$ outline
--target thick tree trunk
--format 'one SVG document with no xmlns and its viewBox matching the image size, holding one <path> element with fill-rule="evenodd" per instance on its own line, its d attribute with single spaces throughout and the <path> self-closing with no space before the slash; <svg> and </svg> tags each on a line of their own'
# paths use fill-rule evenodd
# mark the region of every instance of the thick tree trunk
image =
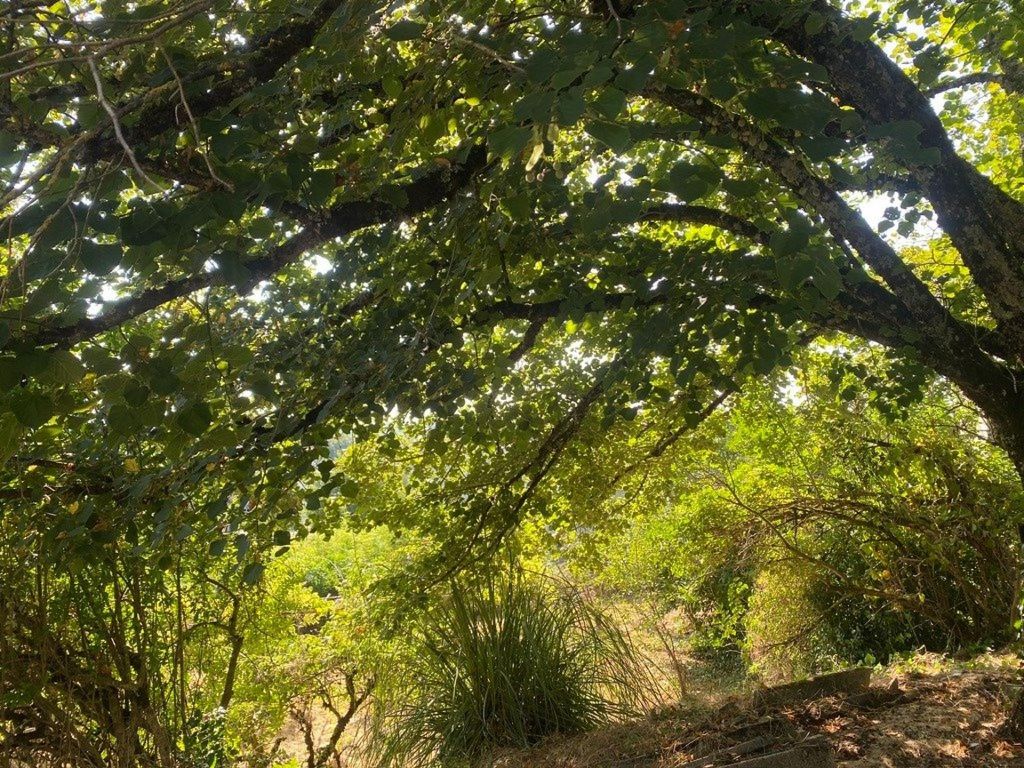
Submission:
<svg viewBox="0 0 1024 768">
<path fill-rule="evenodd" d="M 1024 427 L 1018 422 L 1024 422 L 1024 398 L 1020 398 L 1015 408 L 1011 407 L 1014 412 L 1009 419 L 1005 415 L 995 418 L 990 417 L 996 440 L 1004 448 L 1017 469 L 1018 474 L 1024 483 Z M 1024 687 L 1015 698 L 1003 727 L 1003 737 L 1017 743 L 1024 743 Z M 1019 602 L 1021 596 L 1020 587 L 1022 574 L 1018 574 L 1017 586 L 1014 597 L 1014 603 Z M 1017 526 L 1021 545 L 1024 552 L 1024 522 Z M 1014 604 L 1011 616 L 1015 618 L 1019 617 L 1019 605 Z"/>
<path fill-rule="evenodd" d="M 957 381 L 968 397 L 981 409 L 987 419 L 992 439 L 1005 450 L 1024 484 L 1024 391 L 1015 392 L 1004 387 L 974 386 Z"/>
</svg>

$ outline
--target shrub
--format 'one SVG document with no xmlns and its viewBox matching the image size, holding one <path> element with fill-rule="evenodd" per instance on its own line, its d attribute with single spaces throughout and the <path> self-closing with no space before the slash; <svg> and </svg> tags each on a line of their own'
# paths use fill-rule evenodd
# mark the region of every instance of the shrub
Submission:
<svg viewBox="0 0 1024 768">
<path fill-rule="evenodd" d="M 625 636 L 578 591 L 517 575 L 488 578 L 482 586 L 463 582 L 452 584 L 443 600 L 420 620 L 410 668 L 399 673 L 408 678 L 394 682 L 379 701 L 374 743 L 380 764 L 438 765 L 469 764 L 495 748 L 528 746 L 549 735 L 578 733 L 643 710 L 654 688 L 647 670 Z"/>
<path fill-rule="evenodd" d="M 830 628 L 830 617 L 820 614 L 810 597 L 818 576 L 810 564 L 800 561 L 784 561 L 769 565 L 758 574 L 744 619 L 746 634 L 744 645 L 751 671 L 767 682 L 774 683 L 801 677 L 838 666 L 843 662 L 837 658 L 836 639 Z"/>
</svg>

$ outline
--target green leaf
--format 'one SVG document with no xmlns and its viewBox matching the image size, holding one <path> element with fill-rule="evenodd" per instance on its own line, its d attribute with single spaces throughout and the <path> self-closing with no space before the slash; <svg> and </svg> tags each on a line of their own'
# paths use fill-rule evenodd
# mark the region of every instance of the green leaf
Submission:
<svg viewBox="0 0 1024 768">
<path fill-rule="evenodd" d="M 265 570 L 265 566 L 259 563 L 252 563 L 245 568 L 243 574 L 242 579 L 245 584 L 251 586 L 259 582 Z"/>
<path fill-rule="evenodd" d="M 174 557 L 168 553 L 159 557 L 157 561 L 157 568 L 163 571 L 168 571 L 174 566 Z"/>
<path fill-rule="evenodd" d="M 852 21 L 848 24 L 848 30 L 851 37 L 858 42 L 865 42 L 869 40 L 875 30 L 875 20 L 871 17 L 859 18 Z"/>
<path fill-rule="evenodd" d="M 628 127 L 608 122 L 591 122 L 586 124 L 585 129 L 587 133 L 608 146 L 617 153 L 625 152 L 631 146 L 632 140 Z"/>
<path fill-rule="evenodd" d="M 515 106 L 513 112 L 516 119 L 522 121 L 531 120 L 536 123 L 543 123 L 549 121 L 555 98 L 555 92 L 548 90 L 530 92 L 522 98 Z"/>
<path fill-rule="evenodd" d="M 425 29 L 426 25 L 409 19 L 404 19 L 394 24 L 386 30 L 385 35 L 390 39 L 396 41 L 409 41 L 419 39 L 422 35 Z"/>
<path fill-rule="evenodd" d="M 800 229 L 792 228 L 788 230 L 777 230 L 772 233 L 770 240 L 770 246 L 777 255 L 783 257 L 787 257 L 800 252 L 807 247 L 809 240 L 808 233 Z"/>
<path fill-rule="evenodd" d="M 556 90 L 564 89 L 579 79 L 586 70 L 578 68 L 573 68 L 556 72 L 550 77 L 549 85 Z"/>
<path fill-rule="evenodd" d="M 16 398 L 13 404 L 13 409 L 16 419 L 24 426 L 30 428 L 40 427 L 51 419 L 54 413 L 54 404 L 49 397 L 41 393 L 27 392 Z"/>
<path fill-rule="evenodd" d="M 541 48 L 535 52 L 525 64 L 526 73 L 532 82 L 539 84 L 544 84 L 551 78 L 561 64 L 561 59 L 551 48 Z"/>
<path fill-rule="evenodd" d="M 507 126 L 492 133 L 488 136 L 488 144 L 492 153 L 498 157 L 508 159 L 516 156 L 524 150 L 532 135 L 532 129 L 524 126 Z"/>
<path fill-rule="evenodd" d="M 216 157 L 222 160 L 229 160 L 240 143 L 242 138 L 242 132 L 230 130 L 226 133 L 219 133 L 213 136 L 210 142 L 210 147 Z"/>
<path fill-rule="evenodd" d="M 35 377 L 40 375 L 49 367 L 51 360 L 50 354 L 41 349 L 31 349 L 20 352 L 14 362 L 14 366 L 19 373 L 28 377 Z"/>
<path fill-rule="evenodd" d="M 692 201 L 708 193 L 714 184 L 710 181 L 709 175 L 702 167 L 684 162 L 676 164 L 670 171 L 664 184 L 665 188 L 684 201 Z"/>
<path fill-rule="evenodd" d="M 67 350 L 57 350 L 49 354 L 50 359 L 45 378 L 50 381 L 60 384 L 73 384 L 78 382 L 86 375 L 86 368 L 76 356 Z"/>
<path fill-rule="evenodd" d="M 613 76 L 614 72 L 612 68 L 606 64 L 600 64 L 587 72 L 583 79 L 583 87 L 590 89 L 598 87 L 609 81 Z"/>
<path fill-rule="evenodd" d="M 5 412 L 0 415 L 0 465 L 4 464 L 17 450 L 21 429 L 17 419 L 13 413 Z"/>
<path fill-rule="evenodd" d="M 13 164 L 16 157 L 16 150 L 20 143 L 20 139 L 12 133 L 5 131 L 0 131 L 0 164 L 5 166 Z"/>
<path fill-rule="evenodd" d="M 391 98 L 396 99 L 402 95 L 404 89 L 400 79 L 390 75 L 384 77 L 382 80 L 382 86 L 386 94 Z"/>
<path fill-rule="evenodd" d="M 149 384 L 151 389 L 159 395 L 166 396 L 176 393 L 181 388 L 181 382 L 178 376 L 169 369 L 162 366 L 153 366 L 149 375 Z"/>
<path fill-rule="evenodd" d="M 626 105 L 626 95 L 619 89 L 612 87 L 608 87 L 603 89 L 593 103 L 594 109 L 601 115 L 609 120 L 614 120 L 618 115 L 622 113 Z"/>
<path fill-rule="evenodd" d="M 200 436 L 208 429 L 212 421 L 212 414 L 208 405 L 203 402 L 196 402 L 186 407 L 178 414 L 176 421 L 179 427 L 184 431 L 193 436 Z"/>
<path fill-rule="evenodd" d="M 321 169 L 313 172 L 310 177 L 308 183 L 308 190 L 309 200 L 312 205 L 319 207 L 327 203 L 333 192 L 336 186 L 335 172 L 329 170 Z"/>
<path fill-rule="evenodd" d="M 359 492 L 359 485 L 353 478 L 346 478 L 339 482 L 338 489 L 339 491 L 344 498 L 353 499 L 357 497 Z"/>
<path fill-rule="evenodd" d="M 814 260 L 805 256 L 801 257 L 783 258 L 778 260 L 776 268 L 780 283 L 785 290 L 794 291 L 800 288 L 804 281 L 811 277 L 815 270 Z"/>
<path fill-rule="evenodd" d="M 243 216 L 247 208 L 247 202 L 245 196 L 235 192 L 225 190 L 213 193 L 210 197 L 210 203 L 215 211 L 222 217 L 229 221 L 237 221 Z"/>
<path fill-rule="evenodd" d="M 525 192 L 519 194 L 504 198 L 501 203 L 503 208 L 514 221 L 527 221 L 532 213 L 533 209 L 533 201 L 531 196 Z"/>
<path fill-rule="evenodd" d="M 842 278 L 837 266 L 830 261 L 825 261 L 819 263 L 817 268 L 813 276 L 813 283 L 815 287 L 826 299 L 833 300 L 838 296 L 842 289 Z"/>
<path fill-rule="evenodd" d="M 19 367 L 16 358 L 5 355 L 0 355 L 0 393 L 14 388 L 23 383 L 24 376 Z"/>
<path fill-rule="evenodd" d="M 586 103 L 583 94 L 583 89 L 579 88 L 575 88 L 560 94 L 557 105 L 557 111 L 559 118 L 559 123 L 564 126 L 568 126 L 574 124 L 582 117 L 586 110 Z"/>
<path fill-rule="evenodd" d="M 263 373 L 257 373 L 249 382 L 249 389 L 254 393 L 266 400 L 271 401 L 275 400 L 277 393 L 273 382 L 270 377 Z"/>
<path fill-rule="evenodd" d="M 120 220 L 121 239 L 124 244 L 130 246 L 143 246 L 152 244 L 159 241 L 167 235 L 166 224 L 160 214 L 148 207 L 141 205 Z"/>
<path fill-rule="evenodd" d="M 107 414 L 106 420 L 109 427 L 115 434 L 126 436 L 130 434 L 140 425 L 140 421 L 135 410 L 121 403 L 117 403 L 111 407 Z"/>
<path fill-rule="evenodd" d="M 642 91 L 649 81 L 657 64 L 657 60 L 652 54 L 646 53 L 628 69 L 621 71 L 616 77 L 614 82 L 617 87 L 628 93 L 638 93 Z"/>
<path fill-rule="evenodd" d="M 136 384 L 126 388 L 123 393 L 123 397 L 128 405 L 135 408 L 141 407 L 148 399 L 150 394 L 150 389 L 144 385 Z"/>
<path fill-rule="evenodd" d="M 224 252 L 217 257 L 219 272 L 224 276 L 224 280 L 230 285 L 235 286 L 240 286 L 245 284 L 250 279 L 251 274 L 241 255 L 233 252 Z"/>
<path fill-rule="evenodd" d="M 102 276 L 106 275 L 114 269 L 120 263 L 123 256 L 123 247 L 119 244 L 102 244 L 87 240 L 83 240 L 80 248 L 79 259 L 88 271 L 95 275 Z"/>
<path fill-rule="evenodd" d="M 315 133 L 304 131 L 297 134 L 292 144 L 293 149 L 301 155 L 310 155 L 316 152 L 318 145 L 318 140 Z"/>
</svg>

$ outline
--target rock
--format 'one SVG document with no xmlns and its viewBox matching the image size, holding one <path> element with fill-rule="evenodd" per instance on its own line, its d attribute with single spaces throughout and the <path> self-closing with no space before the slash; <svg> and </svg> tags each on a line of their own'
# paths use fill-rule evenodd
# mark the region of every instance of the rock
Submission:
<svg viewBox="0 0 1024 768">
<path fill-rule="evenodd" d="M 730 768 L 833 768 L 836 764 L 833 751 L 829 743 L 823 738 L 814 738 L 804 742 L 784 751 L 771 753 L 729 764 Z"/>
<path fill-rule="evenodd" d="M 717 765 L 729 765 L 728 761 L 763 750 L 771 745 L 771 740 L 765 736 L 759 736 L 753 739 L 721 749 L 682 764 L 679 768 L 710 768 Z"/>
<path fill-rule="evenodd" d="M 858 667 L 779 686 L 765 688 L 757 692 L 754 697 L 754 705 L 758 707 L 797 704 L 810 700 L 839 694 L 850 695 L 862 692 L 870 686 L 871 669 L 867 667 Z"/>
</svg>

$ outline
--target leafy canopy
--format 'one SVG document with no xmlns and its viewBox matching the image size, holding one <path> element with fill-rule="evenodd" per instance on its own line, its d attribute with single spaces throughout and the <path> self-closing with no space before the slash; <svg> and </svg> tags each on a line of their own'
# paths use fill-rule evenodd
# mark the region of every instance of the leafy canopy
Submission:
<svg viewBox="0 0 1024 768">
<path fill-rule="evenodd" d="M 824 333 L 845 332 L 883 344 L 953 380 L 986 414 L 1001 445 L 1024 467 L 1024 412 L 1014 386 L 1024 352 L 1024 174 L 1020 149 L 1023 23 L 1018 0 L 973 4 L 918 0 L 831 4 L 821 0 L 551 3 L 542 8 L 513 1 L 380 4 L 367 0 L 128 3 L 98 0 L 59 7 L 14 1 L 0 11 L 9 49 L 0 59 L 0 210 L 5 248 L 0 259 L 0 456 L 4 461 L 0 527 L 8 551 L 74 564 L 121 542 L 143 554 L 197 536 L 221 553 L 231 540 L 243 557 L 254 540 L 268 548 L 337 521 L 322 511 L 359 490 L 333 463 L 329 441 L 341 434 L 394 442 L 392 430 L 427 415 L 428 449 L 458 445 L 493 471 L 477 487 L 460 487 L 447 513 L 461 553 L 516 526 L 536 489 L 578 433 L 654 414 L 670 443 L 750 378 L 788 363 L 793 349 Z M 857 211 L 867 194 L 889 196 L 877 228 Z"/>
</svg>

